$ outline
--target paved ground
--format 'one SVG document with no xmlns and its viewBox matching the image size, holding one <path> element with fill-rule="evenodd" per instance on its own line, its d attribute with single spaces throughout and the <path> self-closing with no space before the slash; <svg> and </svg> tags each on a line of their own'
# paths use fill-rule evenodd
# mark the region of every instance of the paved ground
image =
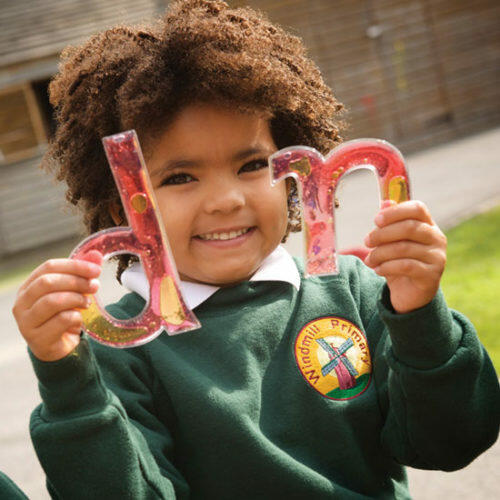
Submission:
<svg viewBox="0 0 500 500">
<path fill-rule="evenodd" d="M 500 203 L 500 128 L 479 135 L 412 155 L 408 158 L 413 197 L 425 200 L 437 221 L 444 229 L 475 213 Z M 46 499 L 43 475 L 31 446 L 27 429 L 30 412 L 39 400 L 35 380 L 25 350 L 10 312 L 16 294 L 17 282 L 0 291 L 0 322 L 3 331 L 0 340 L 0 393 L 2 397 L 2 425 L 0 429 L 0 468 L 19 484 L 31 499 Z M 464 470 L 453 473 L 410 471 L 411 491 L 417 500 L 441 498 L 468 499 L 496 499 L 500 488 L 500 478 L 498 471 L 500 464 L 500 443 L 495 446 Z M 340 192 L 341 208 L 336 211 L 339 234 L 338 248 L 361 243 L 364 234 L 369 230 L 372 217 L 377 205 L 377 198 L 374 178 L 364 174 L 354 174 L 344 182 Z M 301 253 L 301 241 L 295 234 L 288 247 L 294 253 Z M 44 253 L 65 255 L 69 249 L 62 247 Z M 0 272 L 4 272 L 19 262 L 0 263 Z M 41 253 L 36 259 L 40 261 L 46 257 Z M 110 280 L 106 279 L 105 288 Z"/>
</svg>

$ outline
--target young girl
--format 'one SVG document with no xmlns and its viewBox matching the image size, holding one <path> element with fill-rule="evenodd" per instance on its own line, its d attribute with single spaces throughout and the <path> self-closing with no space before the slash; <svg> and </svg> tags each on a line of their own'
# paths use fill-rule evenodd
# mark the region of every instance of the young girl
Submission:
<svg viewBox="0 0 500 500">
<path fill-rule="evenodd" d="M 43 401 L 33 414 L 31 425 L 33 441 L 54 498 L 327 498 L 409 498 L 403 465 L 449 470 L 462 467 L 495 441 L 498 429 L 499 393 L 496 375 L 470 324 L 462 315 L 448 310 L 438 286 L 445 262 L 445 239 L 422 202 L 385 205 L 375 219 L 376 227 L 367 237 L 368 267 L 353 257 L 342 258 L 340 276 L 304 278 L 302 264 L 293 260 L 279 244 L 298 224 L 293 183 L 270 186 L 266 158 L 280 148 L 304 143 L 325 153 L 339 142 L 337 115 L 341 108 L 299 41 L 250 9 L 230 9 L 222 1 L 190 0 L 173 3 L 160 25 L 141 29 L 118 27 L 94 37 L 81 48 L 66 51 L 61 71 L 50 87 L 59 127 L 45 159 L 69 185 L 68 198 L 82 208 L 89 232 L 126 222 L 100 141 L 101 137 L 132 128 L 138 132 L 188 304 L 195 312 L 203 328 L 170 338 L 165 334 L 142 347 L 120 350 L 97 345 L 82 335 L 79 308 L 87 307 L 85 294 L 97 291 L 101 259 L 98 253 L 89 254 L 89 261 L 50 260 L 34 271 L 20 289 L 13 313 L 29 346 Z M 119 274 L 133 292 L 108 309 L 115 317 L 134 317 L 146 303 L 148 286 L 139 264 L 129 257 L 121 258 Z"/>
</svg>

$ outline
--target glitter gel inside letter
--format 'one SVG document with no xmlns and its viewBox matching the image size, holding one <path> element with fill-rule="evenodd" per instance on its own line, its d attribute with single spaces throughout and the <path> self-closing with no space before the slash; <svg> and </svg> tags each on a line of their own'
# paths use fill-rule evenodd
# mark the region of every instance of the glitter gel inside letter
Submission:
<svg viewBox="0 0 500 500">
<path fill-rule="evenodd" d="M 114 347 L 131 347 L 143 344 L 155 338 L 164 330 L 171 335 L 198 328 L 200 324 L 194 314 L 186 305 L 181 293 L 179 277 L 172 257 L 164 227 L 135 131 L 131 130 L 104 138 L 103 144 L 122 202 L 130 227 L 117 227 L 103 230 L 88 237 L 71 253 L 71 258 L 82 259 L 89 250 L 97 250 L 106 258 L 121 254 L 133 254 L 140 257 L 150 287 L 149 300 L 141 314 L 131 319 L 121 320 L 111 317 L 101 306 L 94 295 L 90 296 L 91 306 L 81 311 L 85 330 L 92 337 L 99 342 Z"/>
<path fill-rule="evenodd" d="M 313 148 L 302 146 L 293 146 L 280 150 L 269 158 L 272 185 L 288 176 L 296 179 L 302 205 L 302 217 L 304 221 L 306 257 L 306 275 L 329 275 L 338 273 L 338 266 L 336 250 L 334 202 L 337 185 L 342 176 L 351 171 L 361 168 L 370 169 L 376 174 L 379 182 L 381 200 L 393 200 L 398 203 L 410 199 L 409 180 L 402 154 L 388 142 L 376 139 L 359 139 L 346 142 L 334 149 L 325 157 Z"/>
</svg>

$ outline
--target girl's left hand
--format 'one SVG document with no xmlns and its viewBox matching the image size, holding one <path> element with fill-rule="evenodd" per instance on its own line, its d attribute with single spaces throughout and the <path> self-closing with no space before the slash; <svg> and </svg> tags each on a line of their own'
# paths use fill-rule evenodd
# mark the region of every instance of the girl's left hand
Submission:
<svg viewBox="0 0 500 500">
<path fill-rule="evenodd" d="M 364 263 L 374 269 L 376 273 L 386 278 L 393 308 L 399 313 L 406 313 L 424 306 L 432 300 L 438 289 L 446 261 L 446 237 L 433 220 L 425 204 L 419 201 L 409 201 L 398 204 L 392 201 L 385 201 L 375 219 L 376 228 L 369 233 L 365 239 L 365 243 L 371 250 Z"/>
</svg>

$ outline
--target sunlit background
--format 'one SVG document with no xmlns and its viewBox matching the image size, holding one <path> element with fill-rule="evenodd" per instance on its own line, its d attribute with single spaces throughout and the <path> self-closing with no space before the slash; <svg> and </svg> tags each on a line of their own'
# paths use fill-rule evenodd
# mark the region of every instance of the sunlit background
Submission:
<svg viewBox="0 0 500 500">
<path fill-rule="evenodd" d="M 408 156 L 415 190 L 426 187 L 422 195 L 449 226 L 461 213 L 460 201 L 449 187 L 461 176 L 471 176 L 462 191 L 474 208 L 497 200 L 500 164 L 489 170 L 489 182 L 475 181 L 471 171 L 481 163 L 468 142 L 459 142 L 455 148 L 457 170 L 448 162 L 451 142 L 483 133 L 474 146 L 491 156 L 493 146 L 500 138 L 500 6 L 498 0 L 233 0 L 230 5 L 251 6 L 267 12 L 270 18 L 303 38 L 311 57 L 316 61 L 339 100 L 345 104 L 350 125 L 345 138 L 374 137 L 390 140 Z M 47 92 L 48 83 L 57 70 L 59 52 L 67 45 L 80 43 L 94 33 L 121 22 L 136 23 L 157 18 L 169 2 L 157 0 L 0 0 L 0 273 L 7 277 L 12 269 L 55 254 L 64 255 L 81 237 L 80 219 L 64 205 L 64 189 L 37 168 L 54 128 Z M 32 499 L 48 498 L 39 467 L 30 444 L 27 429 L 30 410 L 39 399 L 27 357 L 10 314 L 15 289 L 11 286 L 0 287 L 0 320 L 5 333 L 0 341 L 0 384 L 3 424 L 0 433 L 0 469 L 10 475 Z M 340 207 L 337 211 L 338 248 L 360 244 L 378 204 L 374 178 L 368 172 L 349 177 L 339 188 Z M 496 470 L 491 460 L 483 466 L 483 476 L 462 481 L 475 484 L 473 498 L 479 490 L 487 492 Z M 424 480 L 416 476 L 417 498 L 432 498 L 435 493 Z M 288 245 L 293 254 L 301 254 L 301 235 L 294 235 Z M 424 167 L 432 160 L 448 170 L 440 174 Z M 110 300 L 121 291 L 107 287 L 101 299 Z M 108 268 L 107 284 L 112 282 L 113 269 Z"/>
</svg>

